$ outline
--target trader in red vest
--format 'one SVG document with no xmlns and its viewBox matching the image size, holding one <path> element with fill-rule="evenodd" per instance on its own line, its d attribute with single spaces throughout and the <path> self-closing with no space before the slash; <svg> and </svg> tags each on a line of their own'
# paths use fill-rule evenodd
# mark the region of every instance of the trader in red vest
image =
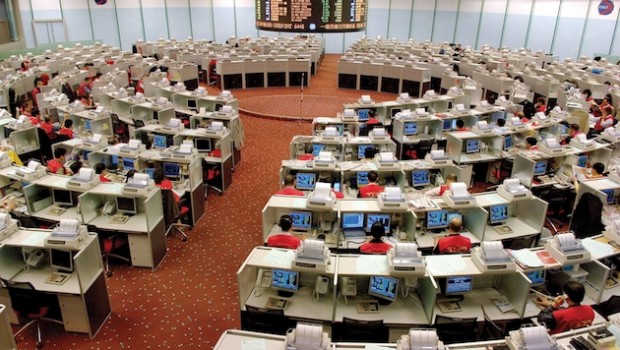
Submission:
<svg viewBox="0 0 620 350">
<path fill-rule="evenodd" d="M 538 316 L 538 321 L 545 324 L 548 329 L 550 334 L 554 334 L 574 329 L 590 326 L 593 321 L 595 316 L 594 311 L 591 306 L 580 304 L 585 295 L 585 290 L 583 285 L 575 281 L 570 281 L 563 285 L 564 295 L 559 296 L 554 299 L 538 297 L 536 299 L 537 304 L 546 307 Z"/>
</svg>

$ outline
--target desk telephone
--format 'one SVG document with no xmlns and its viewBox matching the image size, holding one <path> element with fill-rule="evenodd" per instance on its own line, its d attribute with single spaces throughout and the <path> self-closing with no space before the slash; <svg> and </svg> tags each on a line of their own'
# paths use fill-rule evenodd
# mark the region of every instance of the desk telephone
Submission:
<svg viewBox="0 0 620 350">
<path fill-rule="evenodd" d="M 341 281 L 342 283 L 341 292 L 343 296 L 355 296 L 357 293 L 357 287 L 356 278 L 354 277 L 342 277 Z"/>
<path fill-rule="evenodd" d="M 102 210 L 105 215 L 111 216 L 115 214 L 116 212 L 116 203 L 113 201 L 109 201 L 107 202 L 106 202 Z"/>
<path fill-rule="evenodd" d="M 259 269 L 257 280 L 256 283 L 256 287 L 267 288 L 271 287 L 272 279 L 272 271 L 269 269 L 261 269 L 263 268 Z"/>
</svg>

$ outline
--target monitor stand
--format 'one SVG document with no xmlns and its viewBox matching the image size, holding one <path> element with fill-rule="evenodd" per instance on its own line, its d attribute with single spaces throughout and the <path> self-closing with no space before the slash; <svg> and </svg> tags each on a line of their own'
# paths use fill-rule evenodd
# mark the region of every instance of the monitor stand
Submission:
<svg viewBox="0 0 620 350">
<path fill-rule="evenodd" d="M 294 292 L 288 291 L 278 290 L 277 293 L 278 296 L 284 298 L 289 298 L 293 296 L 294 294 Z"/>
</svg>

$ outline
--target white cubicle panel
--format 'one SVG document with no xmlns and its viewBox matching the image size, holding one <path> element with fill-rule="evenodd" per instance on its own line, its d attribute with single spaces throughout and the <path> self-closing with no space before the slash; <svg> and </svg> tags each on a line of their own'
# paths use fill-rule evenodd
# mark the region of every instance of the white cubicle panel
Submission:
<svg viewBox="0 0 620 350">
<path fill-rule="evenodd" d="M 605 291 L 610 289 L 607 285 L 608 278 L 610 275 L 610 268 L 597 260 L 593 260 L 593 261 L 579 265 L 581 269 L 583 269 L 589 273 L 586 277 L 584 285 L 586 291 L 586 295 L 595 305 L 605 301 L 609 298 L 609 294 L 604 293 Z"/>
<path fill-rule="evenodd" d="M 17 349 L 17 348 L 12 330 L 8 317 L 7 313 L 10 312 L 6 306 L 0 304 L 0 348 L 7 350 L 13 350 Z"/>
</svg>

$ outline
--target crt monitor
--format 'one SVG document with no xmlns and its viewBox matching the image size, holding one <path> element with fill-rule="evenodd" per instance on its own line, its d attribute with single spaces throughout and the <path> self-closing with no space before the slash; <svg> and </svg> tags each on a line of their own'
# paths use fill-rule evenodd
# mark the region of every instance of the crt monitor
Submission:
<svg viewBox="0 0 620 350">
<path fill-rule="evenodd" d="M 480 141 L 477 139 L 469 139 L 465 141 L 466 145 L 466 152 L 467 154 L 476 153 L 480 151 Z"/>
<path fill-rule="evenodd" d="M 578 160 L 577 165 L 580 167 L 584 167 L 584 169 L 587 165 L 588 157 L 587 155 L 580 155 L 579 157 L 578 155 Z"/>
<path fill-rule="evenodd" d="M 427 212 L 426 225 L 428 229 L 440 229 L 448 227 L 448 211 L 444 210 L 436 210 Z"/>
<path fill-rule="evenodd" d="M 364 214 L 362 213 L 343 213 L 342 216 L 342 228 L 345 229 L 362 229 L 364 226 Z"/>
<path fill-rule="evenodd" d="M 376 222 L 380 222 L 384 225 L 384 231 L 387 235 L 390 231 L 390 224 L 391 214 L 384 214 L 368 213 L 367 215 L 366 226 L 366 232 L 370 232 L 371 228 L 374 224 Z"/>
<path fill-rule="evenodd" d="M 134 170 L 135 168 L 135 160 L 130 158 L 123 158 L 123 169 L 127 171 L 130 170 Z"/>
<path fill-rule="evenodd" d="M 194 148 L 195 148 L 197 152 L 201 153 L 210 152 L 212 149 L 211 140 L 209 139 L 205 139 L 197 138 L 195 139 L 194 140 Z"/>
<path fill-rule="evenodd" d="M 430 175 L 429 170 L 413 170 L 412 173 L 412 184 L 414 187 L 418 186 L 422 186 L 429 185 L 430 183 Z"/>
<path fill-rule="evenodd" d="M 460 294 L 465 293 L 471 291 L 473 286 L 473 280 L 472 276 L 451 276 L 446 278 L 445 290 L 444 295 Z"/>
<path fill-rule="evenodd" d="M 291 212 L 289 215 L 293 218 L 292 228 L 293 230 L 302 231 L 306 231 L 310 230 L 312 222 L 312 212 Z"/>
<path fill-rule="evenodd" d="M 314 157 L 318 156 L 320 152 L 324 150 L 326 146 L 323 144 L 313 144 L 313 149 L 312 153 Z"/>
<path fill-rule="evenodd" d="M 167 146 L 167 137 L 164 135 L 154 135 L 153 138 L 153 148 L 161 149 L 165 149 Z"/>
<path fill-rule="evenodd" d="M 364 171 L 360 171 L 362 172 L 357 172 L 357 186 L 358 188 L 369 184 L 368 176 L 368 172 Z"/>
<path fill-rule="evenodd" d="M 546 173 L 547 167 L 547 161 L 538 161 L 535 163 L 534 170 L 534 175 L 543 175 Z"/>
<path fill-rule="evenodd" d="M 73 259 L 72 252 L 69 250 L 54 249 L 50 249 L 50 267 L 57 269 L 59 271 L 69 272 L 73 272 Z"/>
<path fill-rule="evenodd" d="M 504 150 L 508 150 L 512 148 L 514 144 L 513 141 L 513 136 L 511 135 L 506 135 L 504 139 Z"/>
<path fill-rule="evenodd" d="M 299 287 L 299 273 L 296 271 L 277 269 L 272 269 L 272 282 L 271 287 L 276 290 L 286 292 L 296 292 Z"/>
<path fill-rule="evenodd" d="M 443 129 L 444 131 L 448 130 L 448 131 L 452 129 L 453 127 L 453 119 L 447 119 L 443 121 Z"/>
<path fill-rule="evenodd" d="M 177 178 L 180 176 L 180 168 L 179 164 L 175 163 L 163 163 L 163 170 L 164 174 L 166 177 Z"/>
<path fill-rule="evenodd" d="M 532 285 L 541 285 L 545 283 L 545 271 L 547 270 L 541 269 L 539 270 L 535 270 L 527 273 L 526 275 L 530 281 L 531 286 Z"/>
<path fill-rule="evenodd" d="M 52 191 L 53 203 L 57 205 L 66 206 L 73 206 L 73 201 L 71 192 L 67 190 L 53 189 Z"/>
<path fill-rule="evenodd" d="M 495 224 L 499 224 L 505 222 L 508 218 L 509 217 L 508 212 L 508 205 L 506 204 L 501 204 L 497 205 L 494 205 L 489 208 L 490 213 L 489 220 L 492 225 Z"/>
<path fill-rule="evenodd" d="M 404 124 L 404 135 L 408 136 L 417 134 L 417 123 L 415 122 L 407 122 L 405 123 Z"/>
<path fill-rule="evenodd" d="M 393 301 L 397 298 L 398 284 L 398 279 L 393 277 L 381 276 L 371 276 L 369 280 L 369 287 L 368 294 L 374 297 L 383 299 L 389 301 Z"/>
<path fill-rule="evenodd" d="M 136 199 L 131 197 L 127 197 L 117 196 L 116 199 L 116 204 L 118 213 L 132 215 L 137 213 L 137 206 Z"/>
<path fill-rule="evenodd" d="M 296 189 L 304 191 L 309 191 L 314 189 L 316 181 L 316 174 L 312 173 L 297 173 L 296 176 Z"/>
<path fill-rule="evenodd" d="M 368 148 L 374 148 L 374 145 L 359 145 L 358 148 L 358 158 L 360 159 L 364 159 L 365 157 L 365 150 Z"/>
<path fill-rule="evenodd" d="M 600 190 L 606 195 L 606 203 L 609 204 L 613 204 L 615 200 L 615 193 L 614 189 L 602 189 L 604 190 Z"/>
<path fill-rule="evenodd" d="M 197 107 L 197 100 L 192 99 L 188 99 L 187 102 L 187 108 L 190 109 L 196 109 Z"/>
<path fill-rule="evenodd" d="M 85 130 L 92 130 L 92 127 L 91 120 L 87 119 L 84 119 L 85 122 L 84 125 Z"/>
<path fill-rule="evenodd" d="M 369 109 L 358 109 L 357 113 L 358 115 L 358 121 L 366 121 L 369 119 L 369 115 L 370 111 Z"/>
</svg>

